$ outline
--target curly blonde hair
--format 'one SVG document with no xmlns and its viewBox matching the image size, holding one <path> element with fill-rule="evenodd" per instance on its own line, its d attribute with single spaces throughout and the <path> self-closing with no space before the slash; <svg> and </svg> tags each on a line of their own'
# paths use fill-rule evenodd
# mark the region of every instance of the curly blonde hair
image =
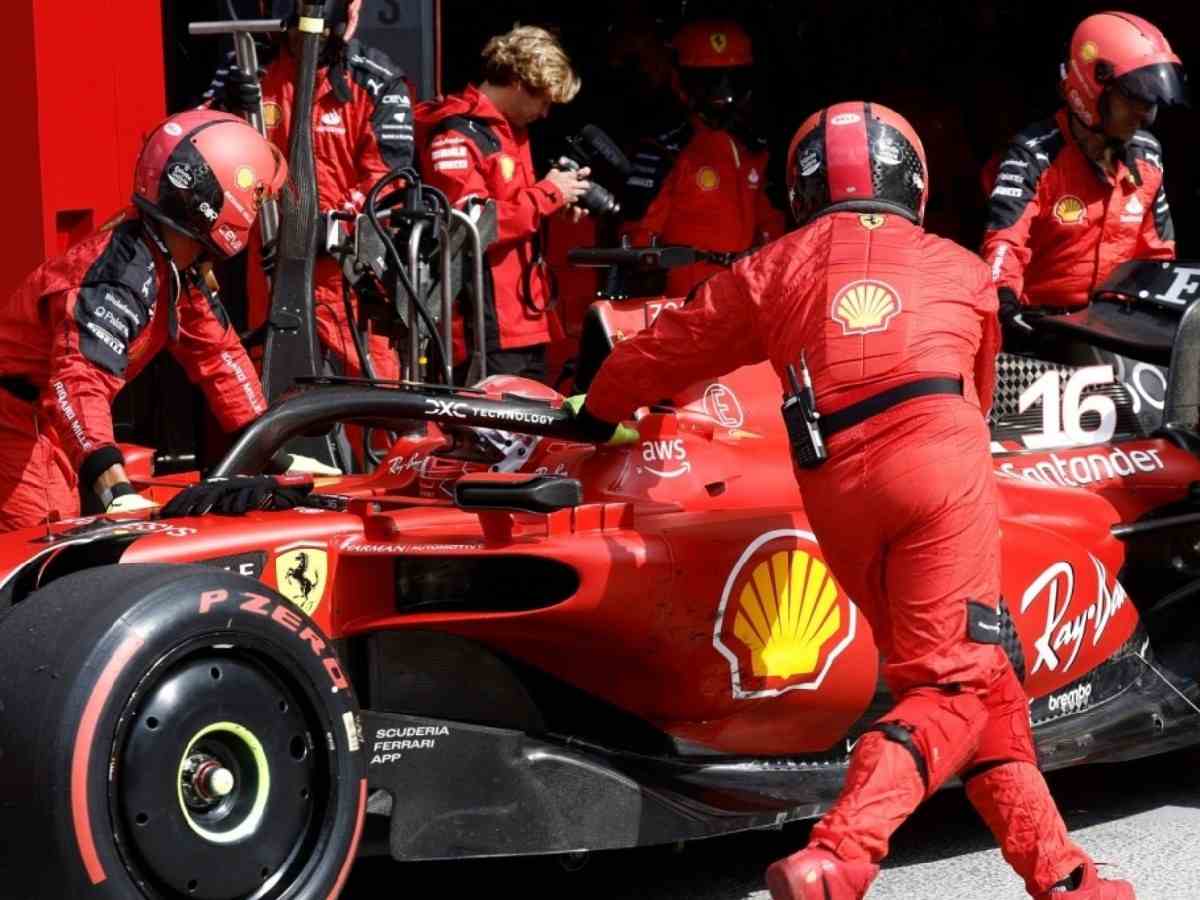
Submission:
<svg viewBox="0 0 1200 900">
<path fill-rule="evenodd" d="M 519 81 L 531 90 L 545 94 L 555 103 L 567 103 L 575 97 L 581 86 L 581 79 L 573 69 L 568 56 L 556 37 L 541 27 L 516 25 L 508 33 L 492 37 L 481 52 L 484 62 L 483 76 L 488 82 L 498 85 L 509 85 Z"/>
</svg>

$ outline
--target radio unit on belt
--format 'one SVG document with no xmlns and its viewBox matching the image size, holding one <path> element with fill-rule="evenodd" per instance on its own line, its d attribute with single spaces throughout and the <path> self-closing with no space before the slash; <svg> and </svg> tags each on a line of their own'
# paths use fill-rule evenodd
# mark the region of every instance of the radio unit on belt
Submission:
<svg viewBox="0 0 1200 900">
<path fill-rule="evenodd" d="M 963 395 L 963 380 L 959 377 L 932 376 L 920 378 L 888 389 L 829 414 L 823 416 L 815 409 L 815 396 L 803 353 L 800 358 L 800 378 L 792 365 L 786 367 L 792 393 L 785 395 L 782 411 L 796 467 L 809 469 L 818 467 L 828 456 L 824 441 L 839 432 L 854 426 L 899 404 L 920 397 L 934 395 Z"/>
<path fill-rule="evenodd" d="M 819 425 L 820 415 L 816 409 L 815 396 L 803 351 L 799 358 L 800 374 L 799 379 L 795 367 L 789 364 L 787 370 L 791 392 L 785 396 L 781 411 L 787 431 L 793 459 L 796 466 L 807 469 L 816 468 L 827 459 L 828 455 Z"/>
</svg>

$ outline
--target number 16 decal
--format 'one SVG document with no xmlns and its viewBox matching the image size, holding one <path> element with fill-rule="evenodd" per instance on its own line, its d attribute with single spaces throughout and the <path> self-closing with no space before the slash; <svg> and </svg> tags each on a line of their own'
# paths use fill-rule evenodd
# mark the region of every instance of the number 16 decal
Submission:
<svg viewBox="0 0 1200 900">
<path fill-rule="evenodd" d="M 1115 404 L 1110 397 L 1099 394 L 1081 397 L 1085 388 L 1092 385 L 1108 384 L 1114 381 L 1112 365 L 1083 367 L 1072 373 L 1060 392 L 1061 373 L 1055 370 L 1047 371 L 1019 396 L 1019 412 L 1024 412 L 1040 400 L 1043 407 L 1041 433 L 1022 436 L 1023 443 L 1032 450 L 1063 446 L 1103 443 L 1111 439 L 1116 430 L 1117 418 Z M 1083 425 L 1083 415 L 1090 412 L 1097 414 L 1100 421 L 1096 428 L 1086 429 Z"/>
</svg>

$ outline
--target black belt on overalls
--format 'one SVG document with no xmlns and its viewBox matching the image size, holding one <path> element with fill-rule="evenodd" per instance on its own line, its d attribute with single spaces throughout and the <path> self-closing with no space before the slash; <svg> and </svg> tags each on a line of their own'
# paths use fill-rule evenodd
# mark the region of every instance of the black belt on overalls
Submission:
<svg viewBox="0 0 1200 900">
<path fill-rule="evenodd" d="M 18 376 L 2 376 L 0 380 L 0 388 L 16 398 L 30 404 L 38 403 L 39 391 L 30 381 Z"/>
<path fill-rule="evenodd" d="M 827 439 L 839 432 L 852 427 L 905 401 L 919 397 L 933 395 L 963 395 L 963 383 L 961 378 L 929 377 L 915 380 L 883 391 L 835 412 L 821 415 L 817 423 L 822 436 Z"/>
</svg>

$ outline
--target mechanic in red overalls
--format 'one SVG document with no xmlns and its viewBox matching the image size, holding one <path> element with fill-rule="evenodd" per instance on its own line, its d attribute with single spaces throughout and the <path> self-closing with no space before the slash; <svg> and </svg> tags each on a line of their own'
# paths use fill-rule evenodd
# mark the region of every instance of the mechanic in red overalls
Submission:
<svg viewBox="0 0 1200 900">
<path fill-rule="evenodd" d="M 428 183 L 444 191 L 451 203 L 462 207 L 471 199 L 496 201 L 498 237 L 486 251 L 485 302 L 487 374 L 512 374 L 541 380 L 545 374 L 545 350 L 551 336 L 550 288 L 540 252 L 539 232 L 546 218 L 571 205 L 575 214 L 583 212 L 573 204 L 589 188 L 587 167 L 572 172 L 552 168 L 543 180 L 536 177 L 530 151 L 528 126 L 548 115 L 552 105 L 570 102 L 582 85 L 561 45 L 548 31 L 532 26 L 520 26 L 490 40 L 483 49 L 483 84 L 468 86 L 463 92 L 422 103 L 416 110 L 422 175 Z M 460 337 L 456 337 L 456 364 L 465 361 L 466 349 Z"/>
<path fill-rule="evenodd" d="M 1120 263 L 1133 259 L 1173 259 L 1175 254 L 1174 230 L 1163 180 L 1162 150 L 1157 140 L 1144 129 L 1154 122 L 1159 105 L 1187 102 L 1183 67 L 1160 31 L 1146 20 L 1125 13 L 1107 12 L 1086 17 L 1073 33 L 1060 87 L 1067 105 L 1053 118 L 1033 125 L 1015 137 L 996 167 L 990 192 L 988 224 L 981 251 L 997 286 L 1006 336 L 1031 330 L 1022 317 L 1043 308 L 1074 310 L 1086 306 L 1093 290 L 1103 283 Z"/>
<path fill-rule="evenodd" d="M 363 0 L 331 0 L 325 4 L 326 35 L 322 44 L 313 107 L 312 137 L 319 211 L 361 213 L 367 193 L 379 178 L 394 168 L 414 163 L 411 97 L 402 70 L 382 52 L 353 39 Z M 297 3 L 281 14 L 290 25 L 285 39 L 279 42 L 278 56 L 267 68 L 259 88 L 232 60 L 218 71 L 206 97 L 214 106 L 242 115 L 257 107 L 261 95 L 268 137 L 284 154 L 288 153 L 299 44 Z M 334 257 L 323 253 L 316 259 L 314 294 L 317 337 L 336 374 L 363 376 L 344 302 L 341 266 Z M 271 301 L 264 271 L 261 234 L 254 233 L 247 269 L 248 323 L 253 329 L 265 322 Z M 399 379 L 399 356 L 385 334 L 367 334 L 367 345 L 374 376 L 383 379 Z M 351 291 L 351 305 L 355 318 L 359 316 L 357 295 Z M 272 270 L 274 247 L 268 249 L 266 270 Z M 268 1 L 263 15 L 271 11 Z"/>
<path fill-rule="evenodd" d="M 1131 900 L 1128 883 L 1099 881 L 1093 863 L 1070 839 L 1037 765 L 1025 694 L 1000 642 L 1005 618 L 999 611 L 999 521 L 986 418 L 999 336 L 996 295 L 987 268 L 976 256 L 920 227 L 929 187 L 921 141 L 902 117 L 878 104 L 838 103 L 808 118 L 792 141 L 786 163 L 792 208 L 802 227 L 704 283 L 681 310 L 664 310 L 650 329 L 618 344 L 593 381 L 577 420 L 596 440 L 609 439 L 618 423 L 639 407 L 740 367 L 769 358 L 786 387 L 788 367 L 810 368 L 828 459 L 814 468 L 804 468 L 803 431 L 789 421 L 804 507 L 830 568 L 867 618 L 885 661 L 884 676 L 898 703 L 856 741 L 842 794 L 812 832 L 809 847 L 767 869 L 774 900 L 858 900 L 875 877 L 893 831 L 948 778 L 961 773 L 969 795 L 1033 897 L 1061 900 Z"/>
<path fill-rule="evenodd" d="M 123 457 L 114 440 L 111 405 L 116 394 L 166 346 L 204 391 L 223 428 L 231 432 L 246 426 L 267 408 L 259 380 L 218 299 L 204 281 L 204 264 L 232 257 L 244 248 L 263 198 L 275 195 L 286 180 L 287 166 L 281 154 L 242 120 L 226 113 L 198 110 L 171 117 L 149 135 L 134 172 L 134 206 L 62 255 L 39 266 L 0 309 L 0 531 L 80 514 L 79 485 L 95 492 L 108 512 L 124 512 L 156 505 L 136 494 L 125 473 Z"/>
<path fill-rule="evenodd" d="M 770 204 L 765 188 L 768 157 L 765 141 L 747 132 L 753 58 L 751 39 L 738 23 L 726 20 L 703 20 L 684 25 L 673 38 L 680 93 L 690 112 L 687 120 L 658 134 L 637 151 L 625 188 L 625 214 L 635 219 L 623 229 L 635 245 L 647 245 L 655 234 L 660 244 L 682 244 L 720 253 L 740 253 L 782 235 L 785 225 L 782 213 Z M 710 262 L 672 269 L 667 276 L 666 295 L 683 297 L 698 283 L 722 268 Z"/>
</svg>

